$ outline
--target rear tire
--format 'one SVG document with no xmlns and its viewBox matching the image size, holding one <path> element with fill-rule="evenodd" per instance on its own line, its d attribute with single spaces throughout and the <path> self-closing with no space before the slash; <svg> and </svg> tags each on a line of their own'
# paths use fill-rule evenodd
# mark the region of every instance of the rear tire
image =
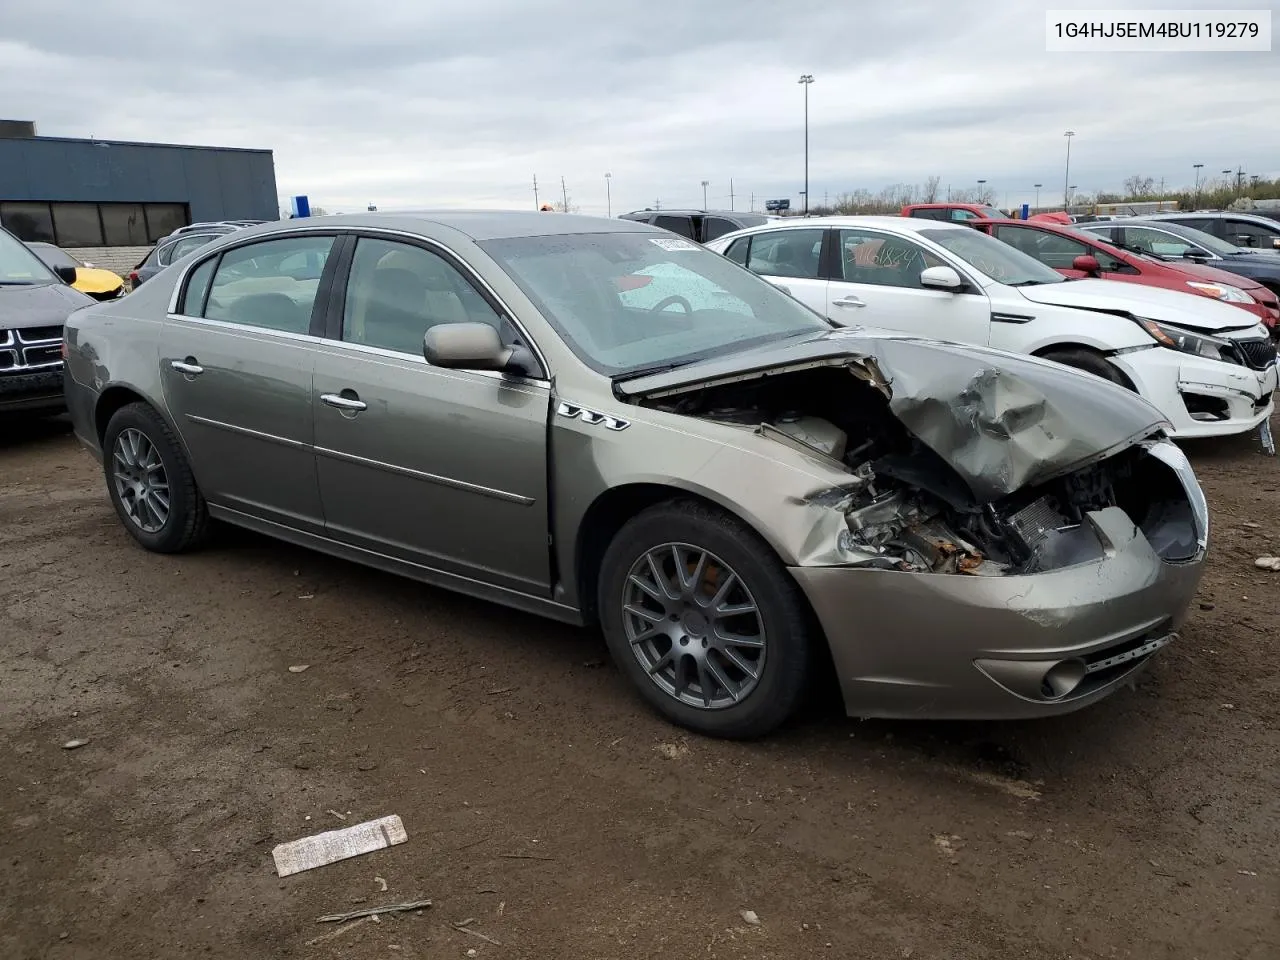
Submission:
<svg viewBox="0 0 1280 960">
<path fill-rule="evenodd" d="M 1049 360 L 1090 373 L 1112 383 L 1132 390 L 1133 387 L 1119 370 L 1118 370 L 1102 355 L 1086 349 L 1072 348 L 1047 351 L 1039 356 L 1044 359 Z"/>
<path fill-rule="evenodd" d="M 104 471 L 112 504 L 126 529 L 145 549 L 160 553 L 179 553 L 195 547 L 205 538 L 209 524 L 207 505 L 197 486 L 187 458 L 169 425 L 147 403 L 135 402 L 122 407 L 112 415 L 105 431 L 103 445 Z"/>
<path fill-rule="evenodd" d="M 735 739 L 759 737 L 774 730 L 794 713 L 805 692 L 812 659 L 811 614 L 800 590 L 768 544 L 738 519 L 695 501 L 677 501 L 654 505 L 625 524 L 609 545 L 602 563 L 597 597 L 601 623 L 612 657 L 648 703 L 672 722 L 705 735 Z"/>
</svg>

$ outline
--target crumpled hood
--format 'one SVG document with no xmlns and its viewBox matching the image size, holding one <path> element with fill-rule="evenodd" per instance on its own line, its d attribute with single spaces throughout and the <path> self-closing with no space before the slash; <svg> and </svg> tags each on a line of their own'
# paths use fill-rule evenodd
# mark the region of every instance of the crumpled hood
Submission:
<svg viewBox="0 0 1280 960">
<path fill-rule="evenodd" d="M 1248 320 L 1237 307 L 1195 294 L 1136 284 L 1098 279 L 1083 279 L 1015 288 L 1027 299 L 1036 303 L 1101 311 L 1110 313 L 1125 312 L 1135 316 L 1195 329 L 1218 331 L 1247 328 L 1256 324 L 1256 320 Z"/>
<path fill-rule="evenodd" d="M 979 502 L 991 502 L 1029 485 L 1043 482 L 1105 458 L 1168 426 L 1159 410 L 1129 390 L 1052 362 L 986 348 L 915 338 L 864 328 L 846 328 L 812 338 L 787 341 L 614 384 L 618 395 L 635 398 L 675 394 L 698 388 L 808 367 L 843 365 L 887 394 L 891 412 L 909 431 L 957 471 Z"/>
<path fill-rule="evenodd" d="M 0 329 L 17 329 L 48 326 L 63 326 L 69 314 L 82 307 L 96 303 L 93 299 L 61 283 L 52 283 L 35 286 L 21 285 L 0 285 Z"/>
</svg>

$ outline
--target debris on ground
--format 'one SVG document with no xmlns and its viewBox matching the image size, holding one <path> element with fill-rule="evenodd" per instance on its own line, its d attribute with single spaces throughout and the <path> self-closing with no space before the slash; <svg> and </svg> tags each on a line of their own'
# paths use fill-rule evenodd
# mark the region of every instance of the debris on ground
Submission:
<svg viewBox="0 0 1280 960">
<path fill-rule="evenodd" d="M 410 912 L 431 907 L 433 902 L 429 899 L 365 908 L 344 913 L 327 915 L 319 917 L 316 922 L 333 922 L 340 923 L 365 917 L 374 918 L 382 914 L 401 912 Z"/>
<path fill-rule="evenodd" d="M 401 819 L 397 814 L 375 820 L 287 842 L 276 846 L 272 851 L 278 875 L 282 877 L 406 842 L 408 838 Z"/>
<path fill-rule="evenodd" d="M 310 664 L 300 664 L 296 665 L 292 665 L 288 667 L 289 672 L 297 674 L 305 671 L 309 668 Z"/>
<path fill-rule="evenodd" d="M 664 742 L 658 744 L 655 748 L 660 755 L 668 759 L 673 760 L 680 759 L 689 752 L 689 748 L 683 743 L 676 743 Z"/>
<path fill-rule="evenodd" d="M 749 909 L 740 911 L 740 915 L 747 924 L 754 926 L 759 926 L 761 923 L 760 919 L 754 911 Z"/>
<path fill-rule="evenodd" d="M 1256 559 L 1254 563 L 1255 567 L 1280 572 L 1280 556 L 1264 556 Z"/>
<path fill-rule="evenodd" d="M 378 875 L 373 878 L 375 883 L 379 884 L 381 892 L 386 892 L 388 889 L 388 884 L 386 880 Z"/>
<path fill-rule="evenodd" d="M 76 749 L 87 745 L 90 741 L 87 739 L 73 739 L 66 742 L 62 745 L 62 748 L 68 750 Z"/>
<path fill-rule="evenodd" d="M 471 928 L 470 925 L 476 922 L 474 917 L 452 924 L 453 928 L 459 931 L 481 939 L 491 944 L 500 946 L 501 942 L 494 938 Z"/>
</svg>

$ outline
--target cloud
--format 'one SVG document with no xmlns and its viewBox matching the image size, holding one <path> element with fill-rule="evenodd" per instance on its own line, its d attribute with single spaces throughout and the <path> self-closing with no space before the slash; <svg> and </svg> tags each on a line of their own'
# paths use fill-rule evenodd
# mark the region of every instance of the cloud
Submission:
<svg viewBox="0 0 1280 960">
<path fill-rule="evenodd" d="M 797 195 L 804 176 L 802 71 L 816 76 L 809 89 L 811 195 L 939 177 L 959 187 L 986 178 L 1000 202 L 1029 199 L 1035 181 L 1061 188 L 1066 130 L 1073 128 L 1072 181 L 1084 190 L 1115 187 L 1135 172 L 1180 185 L 1191 181 L 1193 162 L 1213 171 L 1242 165 L 1249 173 L 1276 174 L 1274 118 L 1280 102 L 1280 63 L 1273 54 L 1046 54 L 1044 4 L 1019 0 L 847 3 L 806 10 L 763 0 L 552 0 L 534 5 L 508 0 L 479 0 L 448 6 L 406 0 L 311 0 L 305 5 L 227 0 L 216 6 L 184 0 L 45 0 L 39 6 L 0 0 L 0 84 L 10 116 L 36 120 L 43 134 L 273 148 L 282 196 L 300 192 L 330 210 L 416 206 L 532 206 L 532 176 L 555 198 L 563 175 L 572 200 L 589 212 L 605 212 L 605 171 L 612 172 L 613 212 L 649 205 L 700 205 L 704 178 L 714 205 L 727 205 L 731 177 L 736 203 Z M 1195 6 L 1185 0 L 1163 0 L 1162 8 Z"/>
</svg>

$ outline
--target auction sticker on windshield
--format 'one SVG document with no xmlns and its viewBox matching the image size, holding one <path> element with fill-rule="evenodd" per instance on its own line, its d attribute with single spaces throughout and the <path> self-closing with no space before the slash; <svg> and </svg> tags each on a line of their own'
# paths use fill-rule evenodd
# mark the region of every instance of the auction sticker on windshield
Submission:
<svg viewBox="0 0 1280 960">
<path fill-rule="evenodd" d="M 698 245 L 690 241 L 678 238 L 650 238 L 650 242 L 667 251 L 682 251 L 695 250 L 699 249 Z"/>
</svg>

